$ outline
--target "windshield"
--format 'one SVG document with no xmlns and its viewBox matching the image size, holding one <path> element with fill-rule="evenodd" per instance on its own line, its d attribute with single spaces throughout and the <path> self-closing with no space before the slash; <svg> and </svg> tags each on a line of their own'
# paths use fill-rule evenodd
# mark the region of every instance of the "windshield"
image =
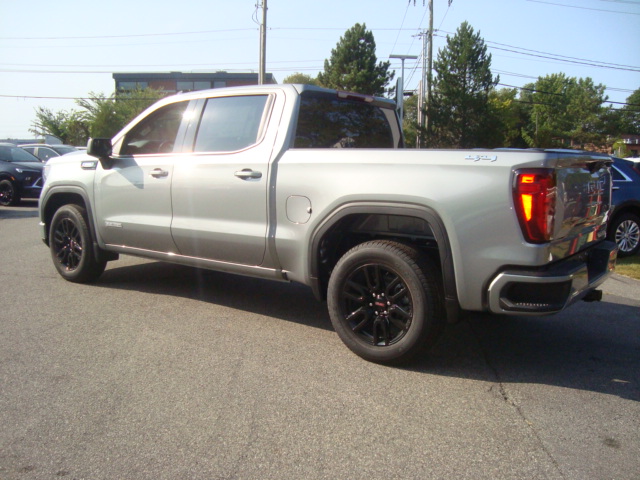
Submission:
<svg viewBox="0 0 640 480">
<path fill-rule="evenodd" d="M 8 162 L 30 162 L 41 163 L 39 159 L 33 155 L 27 152 L 21 148 L 12 146 L 0 146 L 0 160 Z"/>
</svg>

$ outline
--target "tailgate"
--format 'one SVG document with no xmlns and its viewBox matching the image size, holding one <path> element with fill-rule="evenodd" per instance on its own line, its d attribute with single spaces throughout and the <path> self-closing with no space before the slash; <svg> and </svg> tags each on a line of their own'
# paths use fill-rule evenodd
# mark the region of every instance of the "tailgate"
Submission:
<svg viewBox="0 0 640 480">
<path fill-rule="evenodd" d="M 556 164 L 555 173 L 556 194 L 555 199 L 555 217 L 552 239 L 554 258 L 562 258 L 577 252 L 606 237 L 606 224 L 611 203 L 611 177 L 609 167 L 611 160 L 608 156 L 581 153 L 559 153 Z"/>
</svg>

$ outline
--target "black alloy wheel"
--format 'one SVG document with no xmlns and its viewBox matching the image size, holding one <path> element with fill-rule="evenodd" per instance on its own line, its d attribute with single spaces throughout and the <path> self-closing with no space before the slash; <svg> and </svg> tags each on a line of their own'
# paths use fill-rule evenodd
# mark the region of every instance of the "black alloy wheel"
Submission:
<svg viewBox="0 0 640 480">
<path fill-rule="evenodd" d="M 11 180 L 6 179 L 1 181 L 0 182 L 0 205 L 5 206 L 12 206 L 17 204 L 20 200 L 15 187 Z"/>
<path fill-rule="evenodd" d="M 50 248 L 53 261 L 56 268 L 62 277 L 72 282 L 83 283 L 94 281 L 101 275 L 106 266 L 106 262 L 96 260 L 92 251 L 92 237 L 86 221 L 86 213 L 83 207 L 76 205 L 65 205 L 56 212 L 52 220 L 50 228 Z"/>
<path fill-rule="evenodd" d="M 329 283 L 328 304 L 333 326 L 340 337 L 353 352 L 366 359 L 377 363 L 394 364 L 406 363 L 418 354 L 433 345 L 441 330 L 444 320 L 440 277 L 438 269 L 414 247 L 391 241 L 373 241 L 356 246 L 344 255 L 335 267 Z"/>
</svg>

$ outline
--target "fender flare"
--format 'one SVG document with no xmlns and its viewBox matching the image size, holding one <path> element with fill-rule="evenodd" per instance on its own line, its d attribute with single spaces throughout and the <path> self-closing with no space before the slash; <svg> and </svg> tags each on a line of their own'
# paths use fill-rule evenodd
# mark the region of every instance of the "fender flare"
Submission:
<svg viewBox="0 0 640 480">
<path fill-rule="evenodd" d="M 106 260 L 115 259 L 116 255 L 111 255 L 100 248 L 98 241 L 97 231 L 95 227 L 95 218 L 93 212 L 93 208 L 88 194 L 85 189 L 79 186 L 68 185 L 52 186 L 40 199 L 40 222 L 44 225 L 47 219 L 45 213 L 51 200 L 60 195 L 75 195 L 81 197 L 83 202 L 83 206 L 87 213 L 87 217 L 88 224 L 93 240 L 93 251 L 94 255 L 97 260 L 106 259 Z M 43 239 L 48 246 L 49 244 L 49 235 L 48 228 L 44 228 L 43 232 L 45 236 Z M 50 220 L 55 212 L 51 212 L 51 216 Z"/>
<path fill-rule="evenodd" d="M 310 284 L 314 294 L 319 299 L 324 299 L 324 294 L 319 276 L 318 251 L 321 241 L 327 232 L 341 220 L 350 215 L 375 214 L 407 216 L 419 218 L 425 221 L 431 228 L 437 242 L 443 279 L 444 301 L 449 321 L 454 321 L 459 318 L 461 311 L 458 299 L 451 247 L 448 234 L 440 215 L 433 209 L 426 206 L 408 203 L 363 202 L 343 204 L 332 211 L 321 221 L 312 233 L 308 251 Z"/>
</svg>

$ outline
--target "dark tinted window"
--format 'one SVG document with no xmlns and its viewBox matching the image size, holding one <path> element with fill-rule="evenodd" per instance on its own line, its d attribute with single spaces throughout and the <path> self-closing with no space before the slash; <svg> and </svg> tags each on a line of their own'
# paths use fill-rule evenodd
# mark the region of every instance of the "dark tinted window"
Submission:
<svg viewBox="0 0 640 480">
<path fill-rule="evenodd" d="M 613 167 L 611 170 L 612 177 L 614 181 L 622 181 L 627 179 L 619 172 L 617 168 Z"/>
<path fill-rule="evenodd" d="M 220 152 L 241 150 L 254 144 L 258 141 L 265 107 L 268 99 L 268 95 L 256 95 L 252 96 L 238 96 L 211 98 L 207 100 L 196 138 L 194 152 Z"/>
<path fill-rule="evenodd" d="M 394 116 L 393 110 L 386 113 L 383 109 L 363 101 L 354 101 L 310 92 L 302 94 L 294 147 L 299 148 L 394 148 L 394 142 L 393 135 L 388 115 Z"/>
<path fill-rule="evenodd" d="M 152 113 L 138 124 L 127 134 L 122 148 L 120 154 L 126 155 L 169 153 L 173 151 L 177 133 L 181 123 L 188 102 L 184 101 L 165 106 Z"/>
</svg>

